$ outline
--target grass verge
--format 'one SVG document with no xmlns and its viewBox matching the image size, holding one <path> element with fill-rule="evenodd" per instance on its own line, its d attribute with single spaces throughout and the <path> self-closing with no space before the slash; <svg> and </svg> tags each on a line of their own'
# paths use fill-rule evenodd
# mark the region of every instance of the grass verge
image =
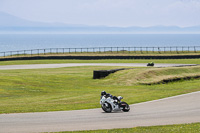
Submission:
<svg viewBox="0 0 200 133">
<path fill-rule="evenodd" d="M 119 59 L 113 60 L 115 59 L 99 60 L 66 60 L 62 59 L 64 60 L 25 60 L 9 61 L 0 61 L 0 65 L 14 65 L 31 64 L 49 64 L 66 63 L 143 63 L 154 62 L 155 64 L 158 63 L 168 63 L 185 64 L 200 64 L 200 59 L 169 59 L 140 59 L 142 60 L 136 59 L 125 59 L 121 60 Z"/>
<path fill-rule="evenodd" d="M 174 125 L 158 126 L 142 127 L 129 128 L 125 129 L 119 129 L 103 130 L 99 130 L 83 131 L 73 131 L 59 132 L 56 133 L 200 133 L 200 123 L 193 123 L 191 124 L 180 124 Z"/>
</svg>

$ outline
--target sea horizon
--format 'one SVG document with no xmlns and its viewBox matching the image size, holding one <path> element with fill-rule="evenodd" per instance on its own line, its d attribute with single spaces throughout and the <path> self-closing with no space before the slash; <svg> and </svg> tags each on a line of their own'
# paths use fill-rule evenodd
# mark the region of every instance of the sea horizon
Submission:
<svg viewBox="0 0 200 133">
<path fill-rule="evenodd" d="M 167 46 L 165 47 L 176 46 L 200 46 L 200 34 L 115 34 L 117 33 L 109 34 L 99 34 L 101 33 L 95 34 L 69 34 L 63 33 L 65 34 L 59 33 L 60 34 L 54 33 L 43 34 L 39 33 L 26 34 L 20 33 L 22 34 L 0 34 L 0 52 L 12 51 L 23 50 L 37 49 L 54 48 L 74 48 L 97 47 L 160 47 Z"/>
</svg>

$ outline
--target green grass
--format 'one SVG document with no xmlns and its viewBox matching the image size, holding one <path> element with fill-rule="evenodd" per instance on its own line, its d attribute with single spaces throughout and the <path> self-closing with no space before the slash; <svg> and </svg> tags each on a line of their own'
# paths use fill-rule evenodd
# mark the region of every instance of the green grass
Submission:
<svg viewBox="0 0 200 133">
<path fill-rule="evenodd" d="M 121 95 L 125 98 L 123 99 L 130 104 L 153 100 L 162 98 L 196 91 L 200 91 L 200 84 L 199 80 L 193 80 L 177 82 L 168 84 L 148 85 L 141 85 L 138 83 L 134 83 L 126 84 L 133 81 L 130 81 L 130 76 L 137 77 L 144 77 L 138 73 L 143 73 L 150 70 L 162 70 L 159 75 L 166 74 L 165 70 L 166 71 L 173 73 L 172 68 L 168 68 L 169 70 L 158 68 L 137 68 L 129 70 L 120 71 L 111 75 L 104 79 L 92 79 L 93 74 L 93 70 L 112 69 L 121 67 L 108 67 L 88 66 L 86 67 L 70 67 L 66 68 L 46 69 L 18 70 L 0 70 L 0 113 L 9 113 L 32 112 L 58 111 L 69 110 L 74 110 L 95 108 L 99 108 L 100 92 L 104 90 L 114 95 Z M 189 68 L 184 68 L 187 70 L 181 70 L 175 74 L 183 73 L 192 74 L 196 71 L 199 71 L 199 68 L 191 67 L 192 69 L 190 72 Z M 118 78 L 120 80 L 115 80 Z"/>
<path fill-rule="evenodd" d="M 121 60 L 119 59 L 113 60 L 115 59 L 99 60 L 66 60 L 62 59 L 64 60 L 27 60 L 7 61 L 0 61 L 0 65 L 13 65 L 30 64 L 48 64 L 65 63 L 143 63 L 154 62 L 155 64 L 158 63 L 171 63 L 188 64 L 200 64 L 200 59 L 170 59 L 164 60 L 166 59 L 139 59 L 125 59 Z"/>
<path fill-rule="evenodd" d="M 152 67 L 148 68 L 137 68 L 124 71 L 119 71 L 118 73 L 114 74 L 108 78 L 106 78 L 105 82 L 106 84 L 106 80 L 110 85 L 110 82 L 115 83 L 118 85 L 121 85 L 119 84 L 130 86 L 128 85 L 145 84 L 154 84 L 163 83 L 164 80 L 171 80 L 179 78 L 191 77 L 200 76 L 200 66 L 191 66 L 187 67 L 177 67 L 159 68 Z"/>
<path fill-rule="evenodd" d="M 119 129 L 103 130 L 99 130 L 83 131 L 74 131 L 58 132 L 61 133 L 200 133 L 200 123 L 194 123 L 190 124 L 183 124 L 173 125 L 159 126 L 143 127 L 139 127 L 123 129 Z"/>
</svg>

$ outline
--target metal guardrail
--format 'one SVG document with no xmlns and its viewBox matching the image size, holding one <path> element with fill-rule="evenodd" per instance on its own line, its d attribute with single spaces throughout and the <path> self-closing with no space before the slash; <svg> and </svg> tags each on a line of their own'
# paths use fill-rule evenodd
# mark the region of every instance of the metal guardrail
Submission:
<svg viewBox="0 0 200 133">
<path fill-rule="evenodd" d="M 125 53 L 140 54 L 157 53 L 161 54 L 166 53 L 171 53 L 175 54 L 184 53 L 200 53 L 200 46 L 172 46 L 170 47 L 99 47 L 81 48 L 54 48 L 40 49 L 22 50 L 16 51 L 12 51 L 0 52 L 0 57 L 24 56 L 32 56 L 54 54 L 64 54 L 83 53 Z"/>
</svg>

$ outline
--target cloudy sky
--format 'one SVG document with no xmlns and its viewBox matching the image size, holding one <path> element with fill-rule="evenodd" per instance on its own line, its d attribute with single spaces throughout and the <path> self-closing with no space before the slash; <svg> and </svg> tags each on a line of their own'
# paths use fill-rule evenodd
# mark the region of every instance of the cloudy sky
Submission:
<svg viewBox="0 0 200 133">
<path fill-rule="evenodd" d="M 59 22 L 69 24 L 99 25 L 128 27 L 129 26 L 140 26 L 144 27 L 149 26 L 156 26 L 160 25 L 169 26 L 178 26 L 183 27 L 200 25 L 200 0 L 0 0 L 0 11 L 8 13 L 18 17 L 33 21 L 48 22 Z"/>
</svg>

